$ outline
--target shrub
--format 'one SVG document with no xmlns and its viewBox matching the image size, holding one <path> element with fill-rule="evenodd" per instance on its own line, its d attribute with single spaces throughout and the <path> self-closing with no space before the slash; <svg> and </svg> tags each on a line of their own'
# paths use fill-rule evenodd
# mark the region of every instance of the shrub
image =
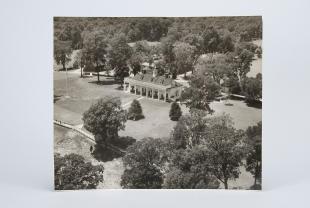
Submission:
<svg viewBox="0 0 310 208">
<path fill-rule="evenodd" d="M 171 110 L 170 108 L 169 116 L 172 121 L 178 121 L 181 116 L 182 116 L 182 112 L 180 107 L 178 103 L 174 102 L 171 105 Z"/>
<path fill-rule="evenodd" d="M 135 99 L 131 104 L 130 109 L 129 107 L 127 118 L 131 120 L 138 120 L 144 118 L 144 115 L 143 114 L 141 105 L 138 100 Z"/>
</svg>

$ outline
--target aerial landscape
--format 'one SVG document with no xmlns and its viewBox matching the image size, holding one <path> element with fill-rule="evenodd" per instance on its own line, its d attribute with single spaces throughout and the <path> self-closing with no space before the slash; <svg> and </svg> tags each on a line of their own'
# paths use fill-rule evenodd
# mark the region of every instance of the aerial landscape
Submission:
<svg viewBox="0 0 310 208">
<path fill-rule="evenodd" d="M 56 190 L 99 189 L 233 189 L 262 190 L 262 16 L 243 16 L 241 17 L 58 17 L 54 17 L 53 97 L 54 105 L 54 182 Z"/>
</svg>

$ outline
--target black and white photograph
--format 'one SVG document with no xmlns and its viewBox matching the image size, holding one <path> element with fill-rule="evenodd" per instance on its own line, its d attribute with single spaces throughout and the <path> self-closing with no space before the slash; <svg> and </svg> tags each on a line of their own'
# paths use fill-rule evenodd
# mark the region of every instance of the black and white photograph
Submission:
<svg viewBox="0 0 310 208">
<path fill-rule="evenodd" d="M 154 1 L 140 0 L 0 0 L 0 9 L 0 208 L 104 208 L 194 208 L 198 207 L 235 208 L 262 208 L 266 207 L 295 208 L 309 208 L 310 166 L 309 111 L 310 67 L 309 55 L 310 41 L 310 0 L 261 0 L 257 1 L 239 0 L 158 0 Z"/>
<path fill-rule="evenodd" d="M 56 190 L 98 189 L 229 189 L 260 190 L 262 186 L 262 61 L 263 54 L 262 39 L 262 16 L 228 16 L 221 17 L 54 17 L 54 64 L 53 68 L 54 94 L 54 160 L 55 176 L 54 181 Z"/>
</svg>

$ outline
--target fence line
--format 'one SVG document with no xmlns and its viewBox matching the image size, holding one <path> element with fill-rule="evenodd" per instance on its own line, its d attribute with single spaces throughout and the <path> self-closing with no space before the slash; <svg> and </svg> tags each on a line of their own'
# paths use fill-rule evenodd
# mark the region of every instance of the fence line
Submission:
<svg viewBox="0 0 310 208">
<path fill-rule="evenodd" d="M 62 121 L 56 120 L 54 119 L 53 123 L 60 126 L 71 129 L 85 136 L 88 140 L 94 144 L 96 144 L 95 139 L 95 137 L 93 135 L 86 132 L 81 129 L 78 128 L 72 125 Z M 123 154 L 124 154 L 127 152 L 111 144 L 108 144 L 108 147 L 113 150 L 117 152 L 119 152 Z"/>
</svg>

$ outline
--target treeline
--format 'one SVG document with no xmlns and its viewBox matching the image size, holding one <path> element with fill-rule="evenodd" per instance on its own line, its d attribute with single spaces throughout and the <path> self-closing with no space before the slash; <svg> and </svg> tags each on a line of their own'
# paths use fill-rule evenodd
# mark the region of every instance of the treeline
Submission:
<svg viewBox="0 0 310 208">
<path fill-rule="evenodd" d="M 72 41 L 72 49 L 81 49 L 83 46 L 83 32 L 99 31 L 107 37 L 110 38 L 119 33 L 125 33 L 128 42 L 133 42 L 141 40 L 154 41 L 158 41 L 167 35 L 169 31 L 177 29 L 179 37 L 183 37 L 189 34 L 202 34 L 208 27 L 214 27 L 220 34 L 231 33 L 234 39 L 237 39 L 243 41 L 249 41 L 253 39 L 262 39 L 262 21 L 261 17 L 251 16 L 253 17 L 187 17 L 181 18 L 169 17 L 130 17 L 126 18 L 108 17 L 102 18 L 104 17 L 54 17 L 54 38 L 63 41 Z"/>
</svg>

